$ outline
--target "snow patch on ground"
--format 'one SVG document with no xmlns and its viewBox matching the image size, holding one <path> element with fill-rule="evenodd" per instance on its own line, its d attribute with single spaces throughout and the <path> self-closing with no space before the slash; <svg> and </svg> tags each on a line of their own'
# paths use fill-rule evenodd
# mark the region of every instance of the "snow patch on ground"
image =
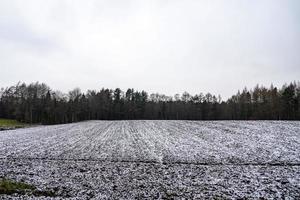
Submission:
<svg viewBox="0 0 300 200">
<path fill-rule="evenodd" d="M 73 198 L 77 197 L 81 199 L 100 198 L 121 198 L 125 199 L 140 198 L 203 198 L 207 197 L 234 198 L 288 198 L 295 199 L 299 198 L 300 190 L 300 122 L 289 121 L 146 121 L 92 121 L 69 124 L 38 127 L 0 132 L 0 176 L 28 182 L 44 189 L 55 190 L 60 198 Z"/>
</svg>

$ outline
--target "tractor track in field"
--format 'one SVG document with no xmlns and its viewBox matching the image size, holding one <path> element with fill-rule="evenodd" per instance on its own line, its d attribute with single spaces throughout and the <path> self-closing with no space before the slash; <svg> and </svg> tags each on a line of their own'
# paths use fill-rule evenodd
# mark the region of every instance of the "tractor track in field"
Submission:
<svg viewBox="0 0 300 200">
<path fill-rule="evenodd" d="M 182 162 L 178 161 L 174 162 L 162 162 L 147 160 L 117 160 L 97 159 L 87 159 L 81 158 L 77 159 L 57 158 L 38 158 L 30 157 L 26 158 L 18 157 L 8 157 L 6 158 L 0 157 L 0 160 L 23 160 L 50 161 L 58 161 L 69 162 L 67 161 L 76 162 L 89 162 L 120 163 L 138 163 L 151 164 L 172 165 L 189 165 L 210 166 L 276 166 L 281 167 L 296 166 L 300 166 L 300 163 L 215 163 L 195 162 Z"/>
</svg>

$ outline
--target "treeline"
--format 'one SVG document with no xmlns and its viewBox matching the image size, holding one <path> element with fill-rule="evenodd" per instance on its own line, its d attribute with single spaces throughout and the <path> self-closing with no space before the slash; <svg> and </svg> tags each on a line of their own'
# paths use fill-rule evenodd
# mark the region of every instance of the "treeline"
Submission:
<svg viewBox="0 0 300 200">
<path fill-rule="evenodd" d="M 177 94 L 173 97 L 159 94 L 149 94 L 144 91 L 137 91 L 129 88 L 125 93 L 118 88 L 114 90 L 109 89 L 93 90 L 83 93 L 77 88 L 71 91 L 67 94 L 57 91 L 53 91 L 46 84 L 37 82 L 27 85 L 24 83 L 19 83 L 14 86 L 0 89 L 0 118 L 5 118 L 16 119 L 21 122 L 32 123 L 53 124 L 77 122 L 84 120 L 121 120 L 144 119 L 177 120 L 300 120 L 300 84 L 295 82 L 285 85 L 279 89 L 273 86 L 268 88 L 263 86 L 257 86 L 251 90 L 244 89 L 226 101 L 222 101 L 220 96 L 216 96 L 209 93 L 205 94 L 201 93 L 193 96 L 186 92 L 181 95 Z"/>
</svg>

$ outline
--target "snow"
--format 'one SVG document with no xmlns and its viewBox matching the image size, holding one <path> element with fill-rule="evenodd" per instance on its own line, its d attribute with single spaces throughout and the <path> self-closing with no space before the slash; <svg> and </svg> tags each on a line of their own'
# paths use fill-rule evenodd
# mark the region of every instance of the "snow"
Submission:
<svg viewBox="0 0 300 200">
<path fill-rule="evenodd" d="M 99 198 L 121 198 L 125 199 L 140 198 L 203 198 L 207 197 L 234 198 L 299 198 L 300 190 L 300 121 L 148 121 L 89 121 L 72 124 L 45 126 L 0 132 L 0 176 L 28 182 L 45 189 L 55 189 L 60 198 L 78 198 L 82 199 Z M 22 197 L 13 196 L 17 199 Z"/>
</svg>

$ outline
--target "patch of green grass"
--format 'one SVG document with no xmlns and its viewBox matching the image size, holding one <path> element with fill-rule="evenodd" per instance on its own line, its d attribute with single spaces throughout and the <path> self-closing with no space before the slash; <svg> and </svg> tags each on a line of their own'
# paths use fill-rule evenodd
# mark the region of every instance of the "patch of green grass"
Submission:
<svg viewBox="0 0 300 200">
<path fill-rule="evenodd" d="M 56 197 L 54 196 L 57 196 L 54 191 L 50 190 L 37 190 L 35 186 L 22 182 L 18 182 L 6 179 L 0 179 L 0 195 L 3 194 L 10 195 L 15 194 L 19 194 L 23 195 L 27 194 L 35 196 Z"/>
<path fill-rule="evenodd" d="M 1 119 L 0 117 L 0 126 L 12 126 L 21 125 L 25 125 L 23 123 L 16 121 L 18 120 L 8 119 Z"/>
<path fill-rule="evenodd" d="M 6 128 L 21 128 L 26 126 L 26 124 L 16 121 L 18 120 L 6 119 L 0 119 L 0 129 L 1 127 Z"/>
<path fill-rule="evenodd" d="M 17 182 L 5 179 L 1 179 L 3 180 L 0 180 L 0 194 L 8 194 L 8 195 L 16 193 L 21 194 L 25 194 L 27 192 L 31 192 L 35 190 L 36 188 L 33 186 L 26 183 L 21 182 Z"/>
</svg>

